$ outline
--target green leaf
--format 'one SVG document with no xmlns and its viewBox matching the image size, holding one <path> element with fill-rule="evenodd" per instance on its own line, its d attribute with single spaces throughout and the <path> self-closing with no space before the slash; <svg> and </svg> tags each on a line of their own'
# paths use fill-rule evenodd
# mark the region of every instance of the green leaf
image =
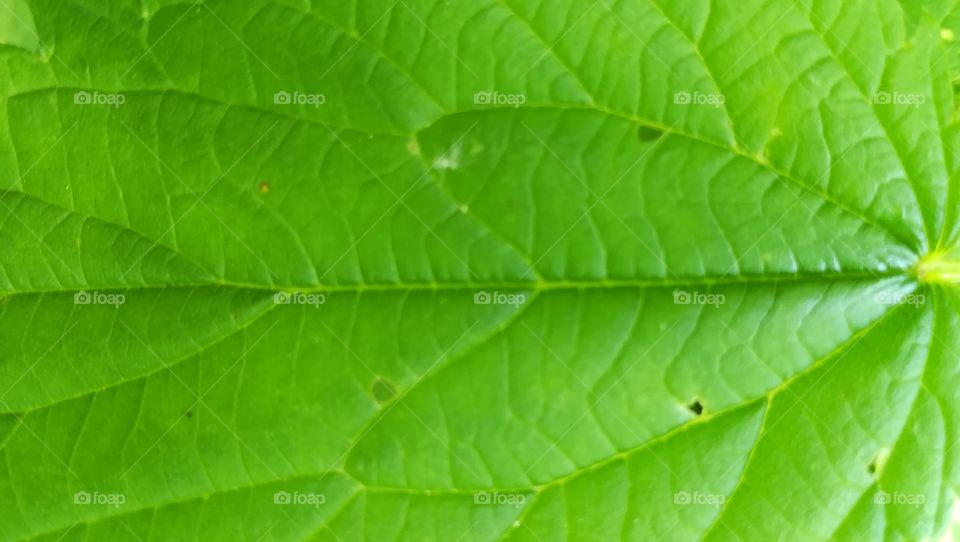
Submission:
<svg viewBox="0 0 960 542">
<path fill-rule="evenodd" d="M 960 482 L 960 130 L 955 118 L 960 12 L 955 2 L 759 0 L 592 2 L 373 0 L 364 2 L 7 0 L 0 20 L 0 265 L 0 540 L 65 540 L 931 540 L 949 532 Z"/>
</svg>

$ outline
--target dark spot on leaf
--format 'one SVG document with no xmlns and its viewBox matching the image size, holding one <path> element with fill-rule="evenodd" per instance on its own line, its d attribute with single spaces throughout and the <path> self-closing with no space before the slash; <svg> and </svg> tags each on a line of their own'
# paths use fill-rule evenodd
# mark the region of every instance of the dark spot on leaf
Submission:
<svg viewBox="0 0 960 542">
<path fill-rule="evenodd" d="M 885 463 L 889 457 L 890 452 L 889 448 L 884 448 L 877 452 L 877 453 L 871 462 L 867 466 L 868 473 L 874 476 L 879 476 L 879 474 L 884 468 Z"/>
<path fill-rule="evenodd" d="M 396 390 L 392 383 L 382 378 L 378 377 L 372 382 L 371 391 L 373 396 L 378 402 L 383 403 L 390 401 L 396 396 Z"/>
<path fill-rule="evenodd" d="M 188 418 L 192 418 L 193 414 L 191 410 L 187 410 L 184 414 L 184 416 Z"/>
<path fill-rule="evenodd" d="M 646 142 L 650 142 L 658 140 L 663 134 L 662 130 L 650 126 L 640 125 L 637 131 L 637 136 L 639 140 Z"/>
<path fill-rule="evenodd" d="M 695 399 L 692 403 L 688 404 L 687 407 L 691 412 L 698 416 L 701 415 L 704 409 L 702 404 L 699 399 Z"/>
<path fill-rule="evenodd" d="M 264 181 L 264 182 L 259 183 L 258 188 L 261 193 L 265 194 L 269 192 L 271 187 L 269 183 Z"/>
<path fill-rule="evenodd" d="M 407 149 L 410 154 L 415 156 L 419 156 L 421 151 L 420 152 L 419 142 L 415 137 L 411 137 L 408 141 L 407 145 Z"/>
</svg>

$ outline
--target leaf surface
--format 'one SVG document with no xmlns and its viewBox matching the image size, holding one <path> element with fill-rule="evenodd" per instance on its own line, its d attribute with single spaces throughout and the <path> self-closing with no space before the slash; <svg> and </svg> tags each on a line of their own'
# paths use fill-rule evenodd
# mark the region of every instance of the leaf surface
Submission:
<svg viewBox="0 0 960 542">
<path fill-rule="evenodd" d="M 3 3 L 0 21 L 0 247 L 0 540 L 928 540 L 949 530 L 958 484 L 960 405 L 960 194 L 955 92 L 960 14 L 953 2 L 764 0 L 591 2 L 372 0 L 366 2 L 33 0 Z"/>
</svg>

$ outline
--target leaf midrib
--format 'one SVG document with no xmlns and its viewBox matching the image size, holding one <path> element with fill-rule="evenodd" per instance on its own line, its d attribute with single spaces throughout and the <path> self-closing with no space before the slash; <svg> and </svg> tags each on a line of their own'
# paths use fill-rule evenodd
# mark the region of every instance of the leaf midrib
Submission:
<svg viewBox="0 0 960 542">
<path fill-rule="evenodd" d="M 470 291 L 480 289 L 498 289 L 524 291 L 633 289 L 651 289 L 692 286 L 776 285 L 780 284 L 829 283 L 853 281 L 878 281 L 901 277 L 911 279 L 915 278 L 913 267 L 876 271 L 871 270 L 863 271 L 751 275 L 706 275 L 702 276 L 629 279 L 542 280 L 538 281 L 495 281 L 331 284 L 302 286 L 277 284 L 272 285 L 227 281 L 134 285 L 112 284 L 87 285 L 77 288 L 60 288 L 0 291 L 0 299 L 18 296 L 72 294 L 82 290 L 93 291 L 130 291 L 218 287 L 257 291 L 272 294 L 282 291 L 294 293 L 433 292 Z"/>
</svg>

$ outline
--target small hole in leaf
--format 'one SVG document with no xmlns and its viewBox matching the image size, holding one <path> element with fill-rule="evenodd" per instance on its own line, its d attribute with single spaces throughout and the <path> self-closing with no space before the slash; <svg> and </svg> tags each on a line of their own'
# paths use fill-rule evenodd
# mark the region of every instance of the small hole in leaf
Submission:
<svg viewBox="0 0 960 542">
<path fill-rule="evenodd" d="M 649 142 L 655 141 L 662 137 L 663 133 L 662 131 L 656 128 L 650 126 L 642 125 L 638 127 L 637 136 L 640 141 Z"/>
<path fill-rule="evenodd" d="M 702 414 L 704 408 L 702 404 L 699 399 L 695 399 L 692 403 L 688 404 L 687 407 L 691 412 L 698 416 Z"/>
<path fill-rule="evenodd" d="M 378 402 L 383 403 L 390 401 L 396 396 L 396 390 L 392 383 L 382 378 L 378 377 L 373 382 L 371 388 L 372 395 Z"/>
</svg>

